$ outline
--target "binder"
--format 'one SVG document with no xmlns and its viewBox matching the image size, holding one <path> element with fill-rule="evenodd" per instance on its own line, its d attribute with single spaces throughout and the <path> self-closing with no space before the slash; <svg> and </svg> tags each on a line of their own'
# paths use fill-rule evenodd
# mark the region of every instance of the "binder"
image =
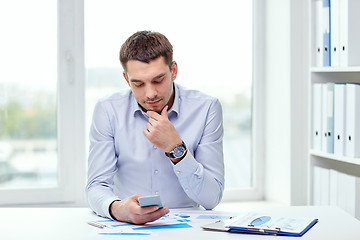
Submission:
<svg viewBox="0 0 360 240">
<path fill-rule="evenodd" d="M 323 66 L 331 66 L 330 51 L 330 4 L 330 0 L 322 0 L 322 5 L 323 3 L 322 10 L 322 14 L 323 32 L 322 30 L 323 38 Z"/>
<path fill-rule="evenodd" d="M 331 57 L 331 66 L 339 66 L 340 64 L 340 50 L 339 52 L 340 38 L 339 34 L 340 28 L 340 1 L 342 0 L 331 0 L 330 3 L 330 31 L 331 35 L 330 39 L 331 47 L 331 53 L 330 51 Z"/>
<path fill-rule="evenodd" d="M 331 183 L 330 194 L 330 204 L 338 207 L 342 209 L 350 214 L 355 217 L 358 217 L 360 213 L 360 209 L 357 203 L 360 201 L 360 180 L 358 177 L 334 170 L 330 169 L 330 179 Z"/>
<path fill-rule="evenodd" d="M 322 129 L 321 123 L 322 123 L 321 119 L 322 107 L 321 100 L 322 102 L 322 84 L 318 83 L 314 83 L 316 84 L 313 84 L 313 129 L 312 137 L 313 147 L 314 150 L 321 150 L 322 131 L 321 127 Z"/>
<path fill-rule="evenodd" d="M 327 142 L 327 152 L 330 153 L 334 153 L 334 88 L 335 84 L 333 83 L 327 83 L 328 90 L 327 93 L 327 135 L 328 133 Z"/>
<path fill-rule="evenodd" d="M 338 206 L 338 173 L 336 170 L 332 169 L 330 169 L 330 181 L 329 200 L 329 204 L 332 206 Z"/>
<path fill-rule="evenodd" d="M 342 209 L 347 212 L 353 216 L 355 216 L 356 202 L 356 177 L 342 172 L 338 172 L 338 207 Z"/>
<path fill-rule="evenodd" d="M 357 202 L 356 201 L 356 177 L 351 175 L 346 174 L 345 182 L 343 186 L 345 188 L 346 188 L 347 193 L 346 195 L 345 208 L 344 210 L 348 212 L 351 215 L 355 217 L 355 211 Z"/>
<path fill-rule="evenodd" d="M 355 202 L 358 203 L 360 202 L 360 177 L 356 177 L 355 196 Z M 360 219 L 360 205 L 358 204 L 356 204 L 355 207 L 355 217 L 358 219 Z"/>
<path fill-rule="evenodd" d="M 329 153 L 334 153 L 334 83 L 327 83 L 323 85 L 322 89 L 322 135 L 323 133 L 322 142 L 322 151 Z"/>
<path fill-rule="evenodd" d="M 325 206 L 326 206 L 330 204 L 330 170 L 326 168 L 321 168 L 320 166 L 320 205 Z"/>
<path fill-rule="evenodd" d="M 321 106 L 322 104 L 321 110 L 322 108 L 321 119 L 321 123 L 322 131 L 321 129 L 322 135 L 321 139 L 322 138 L 321 142 L 322 146 L 321 149 L 323 152 L 327 152 L 327 84 L 322 84 L 322 101 Z"/>
<path fill-rule="evenodd" d="M 273 214 L 269 214 L 257 212 L 250 212 L 240 217 L 236 218 L 229 223 L 227 227 L 232 231 L 237 231 L 245 233 L 271 234 L 273 235 L 296 236 L 301 236 L 317 223 L 319 219 L 306 217 L 289 216 L 285 216 Z"/>
<path fill-rule="evenodd" d="M 341 156 L 345 155 L 345 132 L 346 124 L 345 126 L 346 110 L 346 103 L 345 99 L 346 94 L 345 89 L 346 91 L 346 85 L 344 84 L 335 84 L 334 91 L 334 100 L 335 98 L 334 105 L 334 154 Z"/>
<path fill-rule="evenodd" d="M 339 18 L 340 22 L 339 24 L 340 28 L 339 30 L 340 38 L 339 36 L 340 46 L 340 66 L 348 66 L 348 0 L 340 0 L 340 13 Z"/>
<path fill-rule="evenodd" d="M 346 156 L 353 157 L 360 157 L 360 85 L 356 84 L 351 84 L 347 83 L 346 86 L 346 141 L 345 145 L 346 152 Z"/>
<path fill-rule="evenodd" d="M 360 16 L 359 12 L 360 6 L 360 1 L 356 0 L 340 0 L 340 31 L 340 66 L 360 66 L 360 44 L 359 46 L 360 38 L 360 33 L 358 25 L 360 21 Z"/>
<path fill-rule="evenodd" d="M 312 204 L 316 206 L 320 206 L 321 204 L 321 168 L 317 166 L 314 166 L 313 169 L 313 185 L 312 194 L 313 198 L 312 200 Z"/>
<path fill-rule="evenodd" d="M 317 218 L 308 217 L 290 216 L 271 214 L 262 213 L 258 212 L 249 212 L 243 215 L 232 219 L 226 220 L 219 220 L 213 223 L 207 224 L 201 227 L 206 230 L 223 231 L 227 232 L 242 233 L 281 235 L 288 236 L 295 236 L 299 237 L 304 235 L 308 230 L 318 222 Z"/>
<path fill-rule="evenodd" d="M 338 171 L 340 172 L 337 172 L 337 182 L 338 180 L 337 188 L 337 206 L 342 209 L 344 210 L 346 207 L 346 203 L 347 193 L 346 189 L 344 185 L 346 181 L 346 174 L 342 172 Z"/>
<path fill-rule="evenodd" d="M 314 2 L 314 7 L 315 11 L 314 16 L 315 14 L 315 30 L 314 28 L 315 44 L 315 66 L 320 67 L 324 66 L 323 65 L 323 48 L 324 50 L 323 43 L 323 36 L 322 31 L 323 27 L 322 10 L 322 0 L 318 0 Z"/>
</svg>

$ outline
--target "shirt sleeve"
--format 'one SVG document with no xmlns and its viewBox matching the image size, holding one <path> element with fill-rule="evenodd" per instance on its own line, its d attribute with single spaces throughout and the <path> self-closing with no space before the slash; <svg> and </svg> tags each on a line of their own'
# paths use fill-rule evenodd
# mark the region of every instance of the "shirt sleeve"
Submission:
<svg viewBox="0 0 360 240">
<path fill-rule="evenodd" d="M 221 201 L 224 188 L 224 172 L 223 149 L 223 127 L 222 110 L 220 102 L 216 99 L 211 105 L 208 112 L 206 123 L 201 140 L 193 155 L 188 151 L 185 157 L 173 167 L 176 174 L 182 187 L 189 197 L 206 209 L 212 209 Z"/>
<path fill-rule="evenodd" d="M 101 102 L 98 102 L 95 107 L 93 117 L 93 119 L 90 130 L 90 148 L 88 162 L 88 180 L 86 188 L 86 191 L 88 202 L 92 210 L 97 214 L 104 217 L 112 218 L 109 212 L 109 207 L 112 202 L 116 200 L 120 200 L 113 192 L 114 183 L 113 178 L 117 170 L 116 164 L 117 160 L 114 144 L 113 131 L 108 114 L 103 107 Z"/>
</svg>

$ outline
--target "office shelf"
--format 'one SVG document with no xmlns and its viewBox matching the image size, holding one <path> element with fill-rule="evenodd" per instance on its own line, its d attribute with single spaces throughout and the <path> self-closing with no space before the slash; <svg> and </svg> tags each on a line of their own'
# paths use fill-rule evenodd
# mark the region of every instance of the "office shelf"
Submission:
<svg viewBox="0 0 360 240">
<path fill-rule="evenodd" d="M 335 72 L 344 73 L 360 73 L 360 67 L 356 66 L 354 67 L 311 67 L 310 70 L 313 73 L 337 73 Z"/>
<path fill-rule="evenodd" d="M 353 164 L 358 165 L 360 166 L 360 158 L 355 158 L 343 156 L 335 155 L 336 154 L 325 153 L 321 151 L 315 150 L 311 149 L 313 150 L 310 150 L 310 155 L 322 158 L 326 160 L 332 161 L 336 161 L 340 162 Z"/>
<path fill-rule="evenodd" d="M 315 58 L 318 48 L 316 45 L 320 42 L 315 39 L 323 34 L 318 34 L 319 26 L 316 26 L 317 13 L 321 13 L 315 8 L 320 6 L 324 7 L 321 0 L 309 0 L 310 5 L 309 14 L 309 39 L 310 47 L 309 49 L 310 63 L 308 67 L 309 103 L 308 108 L 309 123 L 308 138 L 310 142 L 308 152 L 308 166 L 309 170 L 308 187 L 309 193 L 308 203 L 316 205 L 336 205 L 359 219 L 360 219 L 360 158 L 356 158 L 345 156 L 341 156 L 313 149 L 313 128 L 314 110 L 313 87 L 315 83 L 344 83 L 360 84 L 360 66 L 335 66 L 328 67 L 316 66 L 316 63 L 322 62 Z M 349 36 L 355 36 L 349 32 Z M 358 22 L 353 20 L 352 24 Z"/>
</svg>

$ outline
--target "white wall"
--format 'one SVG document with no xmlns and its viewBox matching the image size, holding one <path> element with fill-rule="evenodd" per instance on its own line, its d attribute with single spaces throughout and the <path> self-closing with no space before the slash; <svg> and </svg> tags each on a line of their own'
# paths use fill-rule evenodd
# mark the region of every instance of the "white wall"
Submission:
<svg viewBox="0 0 360 240">
<path fill-rule="evenodd" d="M 266 118 L 265 122 L 266 134 L 266 143 L 265 152 L 266 156 L 265 165 L 266 174 L 265 179 L 265 196 L 266 200 L 277 201 L 287 203 L 291 200 L 289 199 L 290 183 L 290 160 L 290 80 L 290 6 L 289 1 L 274 0 L 270 0 L 266 2 L 265 12 L 266 16 L 266 42 L 265 46 L 266 56 L 265 64 L 266 100 Z"/>
<path fill-rule="evenodd" d="M 295 205 L 306 204 L 307 184 L 307 141 L 306 137 L 307 125 L 307 50 L 306 46 L 307 40 L 307 25 L 303 23 L 306 11 L 306 1 L 296 0 L 267 0 L 265 8 L 266 30 L 265 43 L 265 73 L 266 93 L 265 148 L 265 199 Z"/>
<path fill-rule="evenodd" d="M 310 92 L 309 81 L 309 54 L 310 50 L 309 37 L 309 24 L 310 20 L 309 13 L 309 1 L 299 0 L 292 0 L 290 8 L 290 13 L 291 26 L 290 30 L 291 56 L 291 116 L 291 168 L 290 166 L 291 176 L 290 203 L 293 205 L 307 205 L 308 199 L 309 188 L 308 190 L 309 159 L 308 150 L 310 146 L 309 141 L 309 134 L 310 130 L 309 123 L 309 96 Z"/>
</svg>

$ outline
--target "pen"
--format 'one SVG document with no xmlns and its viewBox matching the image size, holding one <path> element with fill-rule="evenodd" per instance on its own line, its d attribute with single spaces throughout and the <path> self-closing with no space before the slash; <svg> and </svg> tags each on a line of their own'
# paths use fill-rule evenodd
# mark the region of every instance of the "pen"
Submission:
<svg viewBox="0 0 360 240">
<path fill-rule="evenodd" d="M 91 221 L 87 223 L 89 224 L 89 225 L 100 228 L 103 229 L 101 228 L 108 227 L 106 225 L 92 221 Z"/>
</svg>

